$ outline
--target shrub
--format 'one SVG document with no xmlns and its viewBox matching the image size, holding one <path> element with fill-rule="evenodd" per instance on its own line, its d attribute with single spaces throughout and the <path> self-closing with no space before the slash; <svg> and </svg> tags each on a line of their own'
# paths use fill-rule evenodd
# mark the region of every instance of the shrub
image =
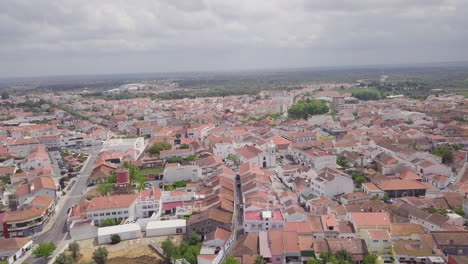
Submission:
<svg viewBox="0 0 468 264">
<path fill-rule="evenodd" d="M 111 244 L 116 244 L 120 243 L 121 239 L 119 235 L 112 235 L 111 238 Z"/>
</svg>

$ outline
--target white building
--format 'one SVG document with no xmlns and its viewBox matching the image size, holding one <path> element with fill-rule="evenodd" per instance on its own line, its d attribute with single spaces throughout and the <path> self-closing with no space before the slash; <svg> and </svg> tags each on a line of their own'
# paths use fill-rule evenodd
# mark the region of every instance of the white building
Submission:
<svg viewBox="0 0 468 264">
<path fill-rule="evenodd" d="M 0 239 L 0 261 L 6 261 L 7 264 L 12 264 L 22 257 L 23 257 L 26 252 L 32 249 L 33 242 L 30 238 L 26 238 L 19 237 L 15 238 Z"/>
<path fill-rule="evenodd" d="M 143 152 L 145 148 L 145 144 L 144 139 L 143 137 L 139 137 L 135 138 L 118 138 L 108 139 L 103 145 L 102 151 L 125 151 L 132 150 L 132 158 L 135 160 L 139 159 L 138 158 Z"/>
<path fill-rule="evenodd" d="M 155 221 L 149 221 L 146 227 L 146 236 L 148 237 L 159 236 L 164 236 L 181 234 L 185 234 L 186 232 L 186 226 L 187 224 L 185 219 L 175 219 L 177 220 Z"/>
<path fill-rule="evenodd" d="M 270 210 L 265 210 L 245 211 L 243 215 L 244 221 L 244 228 L 245 232 L 256 232 L 272 230 L 283 230 L 285 225 L 285 220 L 283 215 L 280 209 L 268 209 Z"/>
<path fill-rule="evenodd" d="M 165 169 L 164 172 L 164 176 L 163 181 L 168 184 L 172 184 L 178 181 L 182 181 L 197 182 L 200 178 L 202 174 L 202 169 L 197 165 L 185 165 L 183 166 L 177 163 L 178 164 L 168 164 Z"/>
<path fill-rule="evenodd" d="M 75 206 L 70 211 L 68 219 L 70 227 L 73 222 L 84 222 L 92 220 L 94 225 L 97 226 L 101 225 L 106 219 L 112 219 L 117 222 L 127 219 L 131 219 L 135 220 L 145 218 L 157 218 L 160 216 L 162 207 L 161 194 L 161 190 L 145 190 L 138 194 L 131 194 L 107 196 L 96 197 L 89 201 L 85 201 Z"/>
<path fill-rule="evenodd" d="M 354 188 L 353 181 L 351 177 L 340 171 L 333 169 L 329 168 L 325 168 L 315 177 L 311 178 L 310 185 L 311 190 L 313 195 L 317 197 L 325 196 L 329 198 L 335 198 L 335 196 L 342 194 L 352 193 Z"/>
<path fill-rule="evenodd" d="M 316 171 L 319 171 L 326 167 L 329 168 L 336 168 L 336 156 L 329 153 L 325 151 L 320 149 L 316 149 L 308 150 L 307 151 L 295 148 L 292 148 L 291 150 L 294 160 L 301 165 L 306 166 L 312 168 Z"/>
<path fill-rule="evenodd" d="M 263 145 L 263 149 L 259 148 L 255 146 L 248 146 L 248 145 L 235 149 L 236 154 L 239 157 L 240 163 L 249 163 L 247 162 L 253 163 L 262 168 L 269 168 L 276 167 L 276 145 L 273 141 Z"/>
<path fill-rule="evenodd" d="M 107 244 L 112 242 L 111 237 L 114 235 L 119 235 L 121 240 L 127 240 L 139 238 L 141 237 L 141 230 L 139 225 L 135 223 L 132 224 L 128 224 L 112 226 L 106 227 L 98 228 L 98 244 Z"/>
</svg>

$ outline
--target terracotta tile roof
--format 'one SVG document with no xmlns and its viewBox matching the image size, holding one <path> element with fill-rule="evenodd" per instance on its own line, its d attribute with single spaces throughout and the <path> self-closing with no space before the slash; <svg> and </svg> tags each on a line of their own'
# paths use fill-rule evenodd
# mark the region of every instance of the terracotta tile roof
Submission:
<svg viewBox="0 0 468 264">
<path fill-rule="evenodd" d="M 57 188 L 54 181 L 51 177 L 39 177 L 35 179 L 26 184 L 21 186 L 17 189 L 16 194 L 18 196 L 22 196 L 28 194 L 33 194 L 43 189 L 56 190 Z"/>
<path fill-rule="evenodd" d="M 231 252 L 231 255 L 240 257 L 244 255 L 250 255 L 252 254 L 257 255 L 259 251 L 258 244 L 258 235 L 254 233 L 249 233 L 241 236 Z"/>
<path fill-rule="evenodd" d="M 360 226 L 376 226 L 374 225 L 383 226 L 390 226 L 391 224 L 389 216 L 387 212 L 353 212 L 352 214 L 352 218 L 354 222 L 355 225 Z"/>
<path fill-rule="evenodd" d="M 370 230 L 367 230 L 368 234 L 370 238 L 370 239 L 375 240 L 390 240 L 391 238 L 390 234 L 389 233 L 387 230 L 379 229 L 374 229 Z"/>
<path fill-rule="evenodd" d="M 432 189 L 426 185 L 413 180 L 389 179 L 391 180 L 388 180 L 380 181 L 377 185 L 379 188 L 385 191 L 396 190 L 402 190 L 423 189 Z"/>
<path fill-rule="evenodd" d="M 254 158 L 258 156 L 258 154 L 262 152 L 259 148 L 252 146 L 245 146 L 234 150 L 240 155 L 248 159 Z"/>
<path fill-rule="evenodd" d="M 231 223 L 233 214 L 232 213 L 223 211 L 215 208 L 211 208 L 199 214 L 197 214 L 193 216 L 189 219 L 189 221 L 188 225 L 208 220 L 208 219 L 222 223 Z"/>
<path fill-rule="evenodd" d="M 9 222 L 20 221 L 29 219 L 37 217 L 43 214 L 46 209 L 53 203 L 53 199 L 48 197 L 40 196 L 36 196 L 32 202 L 32 206 L 29 208 L 15 211 L 7 212 L 4 219 L 4 222 Z"/>
<path fill-rule="evenodd" d="M 14 238 L 6 238 L 0 239 L 0 252 L 16 251 L 20 249 L 29 242 L 31 241 L 31 238 L 16 237 Z"/>
<path fill-rule="evenodd" d="M 0 167 L 0 175 L 6 175 L 8 174 L 13 175 L 16 169 L 16 167 Z"/>
<path fill-rule="evenodd" d="M 89 203 L 88 207 L 88 211 L 103 210 L 107 209 L 122 208 L 127 208 L 138 198 L 139 194 L 127 194 L 125 195 L 118 195 L 108 196 L 94 197 Z"/>
<path fill-rule="evenodd" d="M 230 236 L 232 232 L 219 227 L 218 226 L 216 230 L 212 232 L 207 234 L 205 240 L 218 239 L 224 242 L 226 242 Z"/>
<path fill-rule="evenodd" d="M 391 235 L 394 236 L 409 236 L 413 234 L 424 234 L 425 232 L 422 226 L 418 224 L 406 223 L 395 223 L 391 225 Z"/>
<path fill-rule="evenodd" d="M 271 138 L 271 142 L 272 141 L 278 145 L 283 145 L 290 144 L 293 142 L 283 137 L 279 136 L 275 136 Z"/>
</svg>

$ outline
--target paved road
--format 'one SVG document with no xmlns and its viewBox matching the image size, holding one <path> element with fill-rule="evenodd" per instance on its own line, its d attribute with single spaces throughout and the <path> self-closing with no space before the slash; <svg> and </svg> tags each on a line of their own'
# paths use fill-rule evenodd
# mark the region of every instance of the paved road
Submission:
<svg viewBox="0 0 468 264">
<path fill-rule="evenodd" d="M 51 228 L 47 231 L 33 238 L 34 243 L 38 244 L 44 242 L 53 242 L 57 245 L 68 235 L 67 230 L 66 222 L 67 218 L 67 209 L 75 205 L 80 202 L 83 193 L 86 189 L 86 184 L 89 177 L 92 171 L 92 169 L 97 159 L 97 157 L 102 147 L 97 147 L 89 152 L 90 156 L 86 165 L 82 171 L 77 177 L 78 178 L 76 182 L 74 187 L 68 195 L 61 199 L 66 199 L 63 204 L 55 213 L 55 217 L 54 222 Z M 26 263 L 43 263 L 43 259 L 34 259 L 32 256 L 26 260 Z"/>
</svg>

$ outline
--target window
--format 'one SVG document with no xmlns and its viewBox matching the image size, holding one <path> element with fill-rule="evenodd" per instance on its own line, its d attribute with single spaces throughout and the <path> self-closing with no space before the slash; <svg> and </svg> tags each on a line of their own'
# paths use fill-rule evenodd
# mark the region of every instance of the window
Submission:
<svg viewBox="0 0 468 264">
<path fill-rule="evenodd" d="M 108 212 L 107 211 L 106 216 L 109 216 L 110 214 L 110 212 Z"/>
<path fill-rule="evenodd" d="M 122 213 L 127 214 L 128 214 L 128 211 L 125 211 Z"/>
<path fill-rule="evenodd" d="M 93 215 L 96 217 L 99 215 L 96 213 Z"/>
<path fill-rule="evenodd" d="M 374 243 L 378 243 L 378 240 L 373 240 Z"/>
<path fill-rule="evenodd" d="M 104 213 L 100 213 L 100 216 L 104 216 Z"/>
<path fill-rule="evenodd" d="M 112 212 L 112 215 L 116 215 L 116 212 Z"/>
<path fill-rule="evenodd" d="M 177 234 L 182 233 L 182 228 L 177 228 L 176 231 L 176 233 L 179 233 Z"/>
</svg>

